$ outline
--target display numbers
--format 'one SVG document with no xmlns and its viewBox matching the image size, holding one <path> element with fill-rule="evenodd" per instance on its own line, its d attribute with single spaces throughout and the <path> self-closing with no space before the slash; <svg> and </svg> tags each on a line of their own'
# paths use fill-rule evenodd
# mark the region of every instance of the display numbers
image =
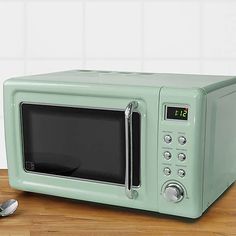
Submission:
<svg viewBox="0 0 236 236">
<path fill-rule="evenodd" d="M 175 117 L 181 117 L 186 118 L 187 116 L 187 111 L 188 113 L 187 109 L 183 110 L 182 109 L 178 109 L 178 111 L 176 108 L 175 113 Z"/>
<path fill-rule="evenodd" d="M 166 112 L 165 119 L 169 119 L 182 120 L 188 120 L 188 107 L 174 107 L 166 106 Z"/>
</svg>

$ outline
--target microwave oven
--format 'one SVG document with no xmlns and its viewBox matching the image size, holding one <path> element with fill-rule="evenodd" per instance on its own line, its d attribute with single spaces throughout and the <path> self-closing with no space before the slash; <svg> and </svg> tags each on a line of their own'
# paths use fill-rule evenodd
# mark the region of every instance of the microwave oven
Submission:
<svg viewBox="0 0 236 236">
<path fill-rule="evenodd" d="M 15 189 L 81 200 L 132 208 L 191 218 L 197 218 L 236 180 L 236 78 L 228 76 L 191 75 L 169 74 L 139 73 L 104 71 L 75 70 L 62 72 L 7 79 L 4 84 L 4 114 L 6 146 L 10 185 Z"/>
</svg>

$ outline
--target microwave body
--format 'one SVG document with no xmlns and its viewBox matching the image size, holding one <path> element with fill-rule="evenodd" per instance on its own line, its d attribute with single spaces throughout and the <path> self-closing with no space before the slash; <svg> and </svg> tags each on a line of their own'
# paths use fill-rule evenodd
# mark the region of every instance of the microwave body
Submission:
<svg viewBox="0 0 236 236">
<path fill-rule="evenodd" d="M 71 71 L 10 79 L 4 83 L 4 112 L 6 147 L 10 185 L 15 189 L 75 199 L 138 209 L 192 218 L 197 218 L 236 180 L 236 128 L 235 124 L 236 114 L 236 87 L 234 78 L 224 77 L 220 78 L 183 75 L 164 75 L 140 73 L 127 73 L 95 71 Z"/>
</svg>

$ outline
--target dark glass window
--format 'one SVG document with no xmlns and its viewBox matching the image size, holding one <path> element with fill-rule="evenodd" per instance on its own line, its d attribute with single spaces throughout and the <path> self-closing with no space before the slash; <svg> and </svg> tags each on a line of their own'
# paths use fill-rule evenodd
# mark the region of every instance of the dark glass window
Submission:
<svg viewBox="0 0 236 236">
<path fill-rule="evenodd" d="M 22 112 L 24 163 L 26 171 L 30 171 L 48 174 L 78 178 L 122 184 L 125 182 L 125 129 L 124 112 L 120 111 L 91 109 L 45 105 L 23 104 L 21 106 Z M 140 115 L 137 113 L 133 113 L 133 153 L 134 157 L 133 162 L 133 182 L 136 187 L 140 184 Z"/>
</svg>

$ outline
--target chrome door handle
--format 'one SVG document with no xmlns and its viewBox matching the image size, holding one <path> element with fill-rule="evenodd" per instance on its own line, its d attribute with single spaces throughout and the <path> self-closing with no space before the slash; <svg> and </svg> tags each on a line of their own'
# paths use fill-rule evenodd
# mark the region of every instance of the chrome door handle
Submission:
<svg viewBox="0 0 236 236">
<path fill-rule="evenodd" d="M 133 112 L 138 106 L 138 102 L 134 101 L 131 101 L 127 106 L 125 110 L 125 139 L 126 161 L 125 180 L 125 192 L 127 197 L 131 199 L 134 199 L 138 195 L 137 191 L 133 190 L 133 146 L 132 127 L 132 118 Z"/>
</svg>

